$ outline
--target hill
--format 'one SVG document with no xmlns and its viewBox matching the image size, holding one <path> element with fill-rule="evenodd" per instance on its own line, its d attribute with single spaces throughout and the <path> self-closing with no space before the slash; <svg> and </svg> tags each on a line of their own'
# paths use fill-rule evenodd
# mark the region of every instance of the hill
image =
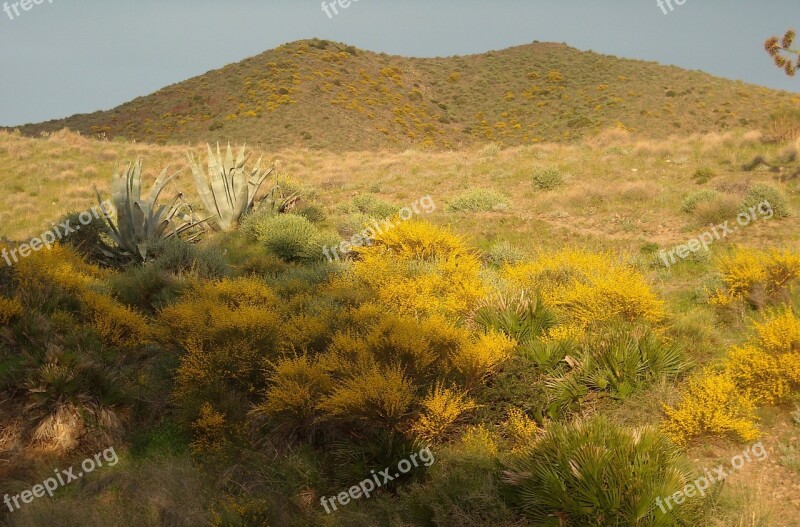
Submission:
<svg viewBox="0 0 800 527">
<path fill-rule="evenodd" d="M 339 43 L 315 39 L 291 43 L 163 89 L 114 109 L 19 127 L 24 134 L 33 136 L 66 128 L 85 134 L 163 144 L 225 140 L 249 143 L 268 148 L 306 147 L 315 149 L 348 150 L 419 147 L 452 148 L 490 141 L 509 146 L 575 140 L 614 126 L 651 138 L 663 138 L 676 133 L 706 133 L 737 127 L 764 129 L 772 111 L 800 103 L 800 95 L 713 77 L 705 73 L 576 50 L 564 44 L 535 43 L 472 56 L 425 59 L 376 54 Z"/>
</svg>

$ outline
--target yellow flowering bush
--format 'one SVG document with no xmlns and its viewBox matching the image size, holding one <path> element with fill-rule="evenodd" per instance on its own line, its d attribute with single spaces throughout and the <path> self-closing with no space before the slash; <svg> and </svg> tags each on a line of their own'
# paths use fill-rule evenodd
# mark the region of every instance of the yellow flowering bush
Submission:
<svg viewBox="0 0 800 527">
<path fill-rule="evenodd" d="M 210 402 L 232 422 L 236 416 L 243 419 L 247 409 L 245 402 L 262 392 L 266 384 L 266 373 L 271 362 L 279 357 L 278 346 L 281 319 L 277 311 L 277 298 L 268 287 L 255 278 L 238 278 L 197 284 L 176 303 L 166 307 L 158 313 L 159 340 L 182 352 L 176 374 L 175 396 L 186 418 L 193 421 L 204 403 Z"/>
<path fill-rule="evenodd" d="M 645 321 L 653 323 L 661 321 L 664 316 L 663 304 L 641 274 L 634 269 L 619 262 L 612 254 L 587 252 L 579 250 L 566 249 L 555 253 L 541 255 L 537 260 L 507 266 L 502 270 L 503 276 L 519 286 L 539 291 L 546 305 L 555 310 L 562 324 L 549 332 L 551 336 L 575 336 L 581 333 L 590 323 L 618 319 L 629 321 Z"/>
<path fill-rule="evenodd" d="M 92 326 L 104 343 L 114 346 L 133 346 L 148 342 L 152 336 L 147 320 L 144 316 L 132 309 L 119 303 L 110 297 L 89 291 L 81 293 L 80 299 Z"/>
<path fill-rule="evenodd" d="M 24 310 L 23 305 L 17 300 L 0 296 L 0 325 L 6 325 L 23 314 Z"/>
<path fill-rule="evenodd" d="M 25 290 L 34 290 L 47 291 L 49 287 L 54 287 L 70 295 L 75 299 L 88 323 L 97 333 L 105 344 L 112 346 L 130 346 L 147 342 L 151 333 L 147 319 L 135 310 L 123 305 L 102 292 L 104 283 L 110 272 L 85 261 L 68 247 L 58 245 L 48 250 L 44 250 L 34 253 L 18 262 L 14 269 L 19 288 Z"/>
<path fill-rule="evenodd" d="M 757 323 L 755 327 L 758 337 L 758 344 L 764 349 L 772 353 L 779 353 L 800 352 L 800 320 L 789 308 L 781 311 L 775 316 L 762 323 Z"/>
<path fill-rule="evenodd" d="M 78 292 L 84 290 L 90 286 L 97 285 L 108 275 L 108 271 L 94 265 L 86 263 L 79 255 L 67 247 L 58 244 L 51 249 L 33 253 L 29 256 L 21 259 L 15 264 L 14 271 L 20 288 L 25 289 L 35 287 L 39 288 L 51 285 L 68 292 Z"/>
<path fill-rule="evenodd" d="M 420 315 L 434 313 L 449 315 L 460 315 L 466 313 L 475 302 L 485 294 L 485 289 L 479 278 L 480 262 L 475 252 L 467 247 L 463 239 L 454 234 L 450 230 L 419 221 L 407 221 L 374 237 L 372 246 L 356 248 L 357 260 L 353 268 L 354 275 L 367 286 L 380 303 L 402 314 Z"/>
<path fill-rule="evenodd" d="M 368 369 L 353 372 L 334 388 L 333 392 L 320 402 L 320 408 L 335 420 L 355 421 L 374 426 L 388 426 L 393 429 L 406 417 L 415 398 L 416 388 L 400 367 L 382 368 L 376 365 Z"/>
<path fill-rule="evenodd" d="M 732 253 L 721 258 L 717 265 L 717 269 L 721 276 L 724 288 L 713 291 L 710 297 L 710 302 L 716 305 L 727 306 L 741 300 L 745 300 L 758 290 L 762 288 L 767 295 L 773 295 L 789 285 L 794 280 L 800 277 L 800 254 L 787 250 L 777 250 L 765 251 L 741 247 L 737 247 Z"/>
<path fill-rule="evenodd" d="M 279 320 L 277 312 L 277 298 L 265 284 L 254 278 L 236 278 L 214 282 L 198 284 L 178 302 L 163 309 L 158 315 L 162 340 L 174 344 L 184 350 L 225 346 L 230 347 L 239 346 L 271 348 L 277 339 Z"/>
<path fill-rule="evenodd" d="M 459 451 L 464 454 L 482 457 L 486 456 L 493 457 L 497 455 L 499 450 L 495 435 L 482 424 L 469 427 L 462 435 L 459 447 Z"/>
<path fill-rule="evenodd" d="M 305 356 L 283 360 L 277 365 L 270 379 L 270 385 L 267 391 L 263 402 L 253 409 L 253 414 L 276 418 L 279 422 L 288 424 L 292 426 L 312 426 L 317 418 L 317 407 L 321 399 L 331 393 L 334 385 L 332 377 L 323 365 Z"/>
<path fill-rule="evenodd" d="M 773 405 L 789 401 L 800 387 L 800 320 L 791 310 L 785 309 L 778 312 L 763 322 L 755 324 L 756 335 L 744 346 L 730 348 L 720 371 L 707 371 L 692 379 L 677 408 L 665 408 L 668 418 L 664 425 L 665 430 L 680 444 L 684 444 L 691 438 L 706 432 L 719 434 L 733 433 L 744 441 L 757 437 L 754 414 L 755 405 Z"/>
<path fill-rule="evenodd" d="M 517 343 L 499 332 L 492 331 L 481 336 L 475 341 L 458 349 L 451 359 L 454 367 L 467 387 L 474 386 L 496 371 L 503 362 L 509 359 Z"/>
<path fill-rule="evenodd" d="M 423 409 L 421 414 L 412 427 L 412 432 L 419 438 L 428 443 L 437 443 L 443 440 L 458 420 L 467 412 L 476 408 L 475 402 L 469 398 L 465 392 L 456 391 L 437 385 L 434 389 L 421 403 Z"/>
<path fill-rule="evenodd" d="M 735 347 L 728 352 L 725 365 L 725 372 L 745 396 L 757 404 L 771 405 L 783 401 L 791 392 L 791 381 L 780 362 L 775 355 L 751 345 L 740 347 Z"/>
<path fill-rule="evenodd" d="M 193 451 L 201 455 L 216 454 L 220 452 L 225 446 L 227 442 L 226 435 L 226 423 L 225 416 L 221 413 L 215 410 L 211 404 L 206 402 L 202 405 L 199 416 L 192 425 L 194 432 L 194 439 L 190 445 Z"/>
<path fill-rule="evenodd" d="M 512 452 L 516 452 L 523 451 L 533 446 L 539 432 L 539 428 L 535 421 L 530 418 L 517 408 L 511 408 L 507 413 L 507 419 L 504 424 L 504 429 L 511 443 Z"/>
<path fill-rule="evenodd" d="M 728 354 L 726 364 L 726 371 L 742 392 L 746 394 L 759 404 L 771 405 L 785 402 L 793 395 L 793 391 L 800 389 L 797 360 L 800 355 L 800 320 L 790 309 L 783 309 L 774 313 L 764 321 L 755 324 L 755 335 L 746 346 L 733 348 Z"/>
<path fill-rule="evenodd" d="M 726 373 L 706 370 L 690 379 L 679 403 L 675 407 L 663 406 L 667 418 L 662 424 L 662 429 L 677 444 L 684 446 L 692 439 L 706 433 L 721 435 L 731 435 L 743 441 L 752 441 L 758 438 L 760 433 L 756 424 L 755 406 L 752 400 L 742 393 L 732 379 Z"/>
</svg>

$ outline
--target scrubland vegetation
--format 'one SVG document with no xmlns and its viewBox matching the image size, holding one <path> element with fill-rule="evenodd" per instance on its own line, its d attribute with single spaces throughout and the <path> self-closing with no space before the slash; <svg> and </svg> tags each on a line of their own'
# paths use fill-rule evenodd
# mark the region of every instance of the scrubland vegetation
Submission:
<svg viewBox="0 0 800 527">
<path fill-rule="evenodd" d="M 209 227 L 197 243 L 161 235 L 127 263 L 106 258 L 94 245 L 106 238 L 100 219 L 51 250 L 37 252 L 2 271 L 0 296 L 3 490 L 12 494 L 68 460 L 114 445 L 121 462 L 6 516 L 10 525 L 153 525 L 596 525 L 793 525 L 797 518 L 797 395 L 800 391 L 800 256 L 796 223 L 800 168 L 796 143 L 766 143 L 760 133 L 742 132 L 652 142 L 617 129 L 581 144 L 475 149 L 457 153 L 407 152 L 381 156 L 284 151 L 276 155 L 277 169 L 258 196 L 269 198 L 223 229 Z M 6 235 L 19 240 L 43 230 L 61 212 L 91 207 L 91 183 L 105 196 L 112 162 L 142 154 L 145 182 L 183 154 L 175 148 L 100 142 L 63 132 L 41 140 L 0 133 L 0 157 L 24 160 L 11 169 L 10 184 L 44 162 L 49 175 L 70 171 L 70 192 L 63 193 L 64 180 L 35 180 L 26 222 L 5 221 Z M 730 220 L 755 197 L 774 202 L 776 214 L 715 243 L 710 252 L 664 269 L 655 253 L 703 231 L 709 214 Z M 767 462 L 664 514 L 654 499 L 673 495 L 705 470 L 759 439 L 771 455 Z M 321 247 L 356 232 L 371 218 L 387 217 L 422 193 L 435 197 L 437 211 L 390 228 L 340 262 L 325 262 Z M 319 503 L 427 445 L 437 461 L 393 481 L 374 495 L 327 514 Z M 185 172 L 169 185 L 163 200 L 183 189 L 198 219 L 210 216 Z M 25 204 L 12 192 L 6 195 L 6 219 Z"/>
<path fill-rule="evenodd" d="M 107 126 L 104 113 L 72 119 L 81 136 L 52 123 L 0 133 L 0 159 L 6 191 L 0 198 L 0 248 L 8 251 L 110 196 L 117 210 L 0 270 L 0 494 L 14 495 L 62 468 L 113 445 L 120 460 L 2 517 L 8 526 L 399 526 L 652 526 L 768 527 L 800 525 L 800 170 L 800 118 L 793 112 L 760 115 L 765 100 L 791 102 L 793 97 L 650 64 L 640 68 L 670 72 L 664 97 L 691 99 L 695 108 L 722 101 L 723 110 L 693 112 L 689 104 L 656 106 L 624 74 L 631 63 L 548 45 L 533 45 L 540 67 L 525 69 L 527 89 L 497 85 L 504 107 L 465 102 L 466 94 L 486 88 L 471 73 L 477 68 L 512 70 L 533 51 L 523 48 L 465 58 L 419 61 L 419 67 L 445 95 L 434 101 L 419 79 L 408 80 L 401 59 L 366 57 L 357 49 L 317 40 L 290 45 L 124 106 L 127 117 Z M 358 144 L 361 123 L 320 141 L 306 130 L 300 147 L 291 132 L 273 133 L 253 150 L 208 149 L 196 139 L 209 131 L 224 139 L 243 139 L 263 122 L 309 124 L 289 113 L 312 79 L 297 64 L 316 66 L 329 63 L 314 74 L 334 106 L 390 126 Z M 769 456 L 743 467 L 724 482 L 667 510 L 658 504 L 759 440 Z M 766 202 L 772 212 L 668 267 L 658 254 Z M 329 511 L 321 503 L 428 447 L 436 461 L 385 481 L 375 493 Z M 339 261 L 328 261 L 323 251 L 386 219 L 392 223 Z M 223 101 L 206 87 L 234 71 L 243 77 L 246 96 Z M 591 63 L 598 86 L 580 86 L 555 63 L 566 52 L 576 64 Z M 573 113 L 541 131 L 527 121 L 568 106 Z M 407 220 L 398 211 L 425 196 L 437 207 Z M 682 136 L 669 135 L 662 122 L 679 109 L 689 111 L 669 125 Z M 653 134 L 638 133 L 623 120 L 635 115 Z M 357 143 L 363 150 L 332 151 L 324 148 Z M 263 144 L 282 145 L 256 161 Z M 464 147 L 453 151 L 455 134 L 464 134 Z M 251 76 L 269 58 L 267 74 Z"/>
</svg>

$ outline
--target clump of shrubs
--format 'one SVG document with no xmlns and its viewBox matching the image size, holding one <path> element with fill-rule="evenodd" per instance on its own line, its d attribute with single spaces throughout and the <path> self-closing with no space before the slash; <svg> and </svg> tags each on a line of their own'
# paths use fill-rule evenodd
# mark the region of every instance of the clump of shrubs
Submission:
<svg viewBox="0 0 800 527">
<path fill-rule="evenodd" d="M 769 316 L 764 322 L 755 324 L 755 335 L 742 346 L 733 347 L 728 353 L 723 363 L 716 369 L 707 369 L 690 379 L 680 401 L 673 407 L 664 406 L 667 418 L 661 427 L 678 445 L 685 445 L 692 439 L 703 434 L 731 436 L 742 441 L 756 440 L 760 434 L 757 424 L 756 407 L 762 405 L 771 405 L 789 402 L 800 387 L 800 317 L 797 310 L 782 309 Z"/>
<path fill-rule="evenodd" d="M 507 241 L 502 241 L 493 244 L 486 253 L 485 259 L 490 265 L 499 267 L 505 264 L 516 264 L 524 260 L 526 256 L 524 252 L 509 242 Z"/>
<path fill-rule="evenodd" d="M 762 251 L 740 247 L 736 247 L 731 253 L 720 258 L 717 267 L 722 285 L 711 292 L 709 301 L 712 305 L 727 306 L 746 301 L 757 308 L 767 300 L 791 287 L 800 277 L 800 254 L 789 250 Z"/>
<path fill-rule="evenodd" d="M 396 214 L 399 208 L 393 204 L 369 194 L 362 194 L 352 198 L 352 208 L 359 212 L 375 218 L 385 218 Z"/>
<path fill-rule="evenodd" d="M 683 489 L 693 476 L 688 462 L 677 447 L 664 435 L 652 428 L 630 429 L 613 424 L 604 417 L 572 424 L 555 422 L 530 449 L 513 457 L 504 475 L 515 505 L 537 525 L 558 525 L 554 518 L 568 519 L 568 525 L 667 525 L 700 524 L 701 509 L 687 506 L 662 509 L 655 505 L 657 498 L 670 496 Z"/>
<path fill-rule="evenodd" d="M 683 201 L 682 208 L 683 212 L 690 213 L 694 211 L 699 204 L 710 202 L 721 195 L 719 192 L 708 189 L 694 192 L 686 197 Z"/>
<path fill-rule="evenodd" d="M 532 176 L 533 185 L 540 190 L 552 190 L 560 186 L 563 182 L 563 178 L 560 172 L 554 168 L 540 168 L 535 170 Z"/>
<path fill-rule="evenodd" d="M 264 245 L 269 252 L 287 262 L 310 262 L 322 259 L 322 236 L 318 229 L 305 217 L 294 214 L 277 214 L 257 212 L 248 216 L 242 223 L 241 230 L 247 237 Z"/>
<path fill-rule="evenodd" d="M 478 189 L 474 189 L 461 194 L 448 204 L 447 210 L 450 212 L 487 212 L 503 210 L 508 208 L 509 204 L 508 199 L 502 194 L 494 190 Z"/>
<path fill-rule="evenodd" d="M 715 174 L 710 168 L 706 167 L 701 167 L 695 171 L 692 177 L 698 185 L 704 184 L 710 180 Z"/>
<path fill-rule="evenodd" d="M 741 212 L 748 212 L 752 208 L 757 208 L 765 203 L 768 203 L 776 218 L 784 218 L 790 216 L 790 211 L 788 201 L 786 197 L 781 191 L 770 185 L 766 184 L 756 184 L 750 188 L 742 207 Z"/>
</svg>

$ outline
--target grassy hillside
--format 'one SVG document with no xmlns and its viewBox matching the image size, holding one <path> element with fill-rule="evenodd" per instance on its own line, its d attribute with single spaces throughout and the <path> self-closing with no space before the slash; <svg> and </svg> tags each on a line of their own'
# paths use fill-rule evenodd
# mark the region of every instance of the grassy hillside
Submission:
<svg viewBox="0 0 800 527">
<path fill-rule="evenodd" d="M 672 134 L 706 133 L 734 128 L 768 128 L 771 113 L 800 103 L 800 96 L 717 78 L 704 73 L 577 50 L 562 44 L 536 43 L 478 55 L 430 59 L 407 58 L 377 54 L 324 40 L 297 41 L 168 87 L 111 110 L 19 127 L 23 133 L 35 136 L 67 127 L 88 136 L 99 135 L 143 142 L 181 144 L 220 139 L 251 144 L 272 149 L 294 147 L 337 150 L 403 149 L 409 147 L 447 149 L 493 141 L 505 146 L 571 141 L 614 126 L 646 137 L 664 138 Z"/>
<path fill-rule="evenodd" d="M 476 145 L 454 152 L 418 150 L 338 153 L 287 148 L 271 153 L 285 187 L 301 196 L 296 208 L 283 215 L 254 214 L 235 232 L 208 234 L 198 245 L 166 244 L 149 263 L 107 269 L 68 244 L 34 254 L 0 273 L 0 460 L 0 494 L 14 495 L 112 445 L 120 461 L 4 516 L 8 525 L 231 526 L 535 526 L 535 497 L 551 492 L 557 505 L 543 510 L 575 527 L 617 522 L 631 509 L 607 504 L 613 488 L 648 509 L 641 524 L 741 527 L 798 526 L 800 407 L 800 230 L 800 142 L 766 143 L 759 131 L 647 139 L 613 128 L 580 141 L 519 146 Z M 93 206 L 92 185 L 108 197 L 111 170 L 116 163 L 142 155 L 147 187 L 165 165 L 185 166 L 183 147 L 99 140 L 62 131 L 40 139 L 0 131 L 0 164 L 8 191 L 2 195 L 1 234 L 19 242 L 38 235 L 65 212 Z M 769 457 L 750 461 L 706 496 L 691 498 L 664 519 L 654 502 L 739 454 L 759 440 Z M 433 204 L 343 262 L 326 262 L 319 246 L 348 239 L 371 221 L 424 199 Z M 372 493 L 328 513 L 320 499 L 334 496 L 426 446 L 434 459 Z M 658 256 L 736 217 L 753 199 L 770 199 L 773 211 L 667 268 Z M 567 505 L 579 489 L 597 497 L 612 513 Z M 530 480 L 536 466 L 555 469 L 568 487 Z M 164 193 L 183 190 L 194 204 L 198 202 L 187 170 Z M 611 457 L 593 459 L 586 426 Z M 579 476 L 599 466 L 608 471 L 596 485 Z M 648 360 L 624 361 L 620 355 L 647 348 Z M 719 420 L 700 415 L 709 408 L 719 412 Z"/>
</svg>

